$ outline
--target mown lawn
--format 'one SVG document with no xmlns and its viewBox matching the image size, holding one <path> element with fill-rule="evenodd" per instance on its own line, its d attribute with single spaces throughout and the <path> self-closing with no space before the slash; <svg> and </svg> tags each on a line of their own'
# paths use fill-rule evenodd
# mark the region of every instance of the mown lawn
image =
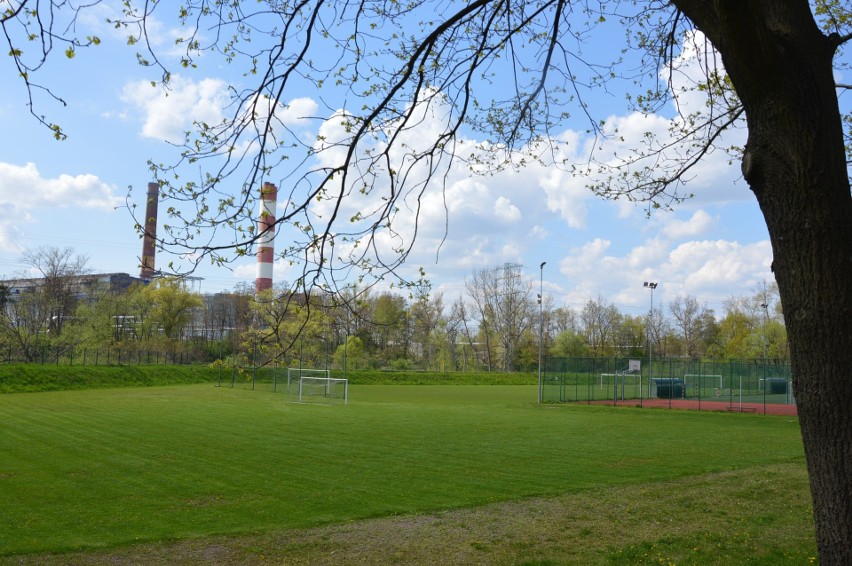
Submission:
<svg viewBox="0 0 852 566">
<path fill-rule="evenodd" d="M 767 562 L 805 560 L 815 553 L 798 421 L 779 417 L 602 407 L 536 405 L 535 386 L 418 386 L 352 385 L 348 407 L 289 404 L 283 396 L 265 392 L 196 385 L 0 395 L 0 557 L 104 549 L 116 552 L 151 544 L 164 549 L 180 540 L 203 541 L 218 535 L 237 536 L 262 556 L 283 559 L 281 539 L 265 552 L 262 541 L 299 531 L 309 541 L 311 532 L 292 529 L 332 529 L 433 513 L 483 511 L 530 501 L 563 501 L 556 509 L 582 504 L 586 521 L 573 524 L 555 510 L 558 535 L 539 538 L 548 527 L 529 519 L 527 531 L 496 562 L 514 563 L 522 555 L 547 563 L 606 560 L 623 563 L 677 557 L 686 562 L 712 563 L 721 556 L 764 555 Z M 591 555 L 575 555 L 553 541 L 585 541 Z M 465 541 L 465 548 L 475 553 L 503 547 L 483 534 L 479 546 Z M 618 521 L 627 537 L 595 542 Z M 504 510 L 493 520 L 513 521 Z M 778 501 L 780 494 L 790 494 L 790 501 Z"/>
</svg>

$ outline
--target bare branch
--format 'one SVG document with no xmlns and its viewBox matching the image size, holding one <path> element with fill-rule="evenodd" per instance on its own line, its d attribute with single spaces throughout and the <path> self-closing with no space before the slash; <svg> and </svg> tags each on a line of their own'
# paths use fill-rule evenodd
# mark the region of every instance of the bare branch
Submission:
<svg viewBox="0 0 852 566">
<path fill-rule="evenodd" d="M 77 49 L 100 44 L 100 39 L 96 37 L 78 38 L 73 30 L 80 12 L 98 4 L 101 0 L 91 0 L 87 3 L 75 5 L 63 0 L 18 0 L 4 3 L 0 18 L 3 38 L 16 70 L 26 92 L 28 112 L 41 124 L 50 130 L 55 139 L 62 140 L 67 136 L 59 125 L 50 121 L 39 109 L 38 95 L 43 94 L 50 100 L 66 106 L 66 101 L 49 87 L 34 79 L 57 47 L 63 48 L 66 59 L 73 59 Z M 32 55 L 30 47 L 35 48 Z"/>
</svg>

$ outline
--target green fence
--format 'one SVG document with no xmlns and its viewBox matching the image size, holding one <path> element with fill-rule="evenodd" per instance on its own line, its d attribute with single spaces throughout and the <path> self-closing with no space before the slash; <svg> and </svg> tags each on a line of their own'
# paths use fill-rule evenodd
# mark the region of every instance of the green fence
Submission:
<svg viewBox="0 0 852 566">
<path fill-rule="evenodd" d="M 275 366 L 271 366 L 255 368 L 249 367 L 235 368 L 219 366 L 219 386 L 239 389 L 256 390 L 285 393 L 288 385 L 288 378 L 287 369 Z"/>
<path fill-rule="evenodd" d="M 685 400 L 727 403 L 730 407 L 766 404 L 796 405 L 792 388 L 790 367 L 788 361 L 766 360 L 697 361 L 674 358 L 653 359 L 623 358 L 545 358 L 542 370 L 541 401 L 546 402 L 636 402 L 640 404 L 646 400 Z"/>
</svg>

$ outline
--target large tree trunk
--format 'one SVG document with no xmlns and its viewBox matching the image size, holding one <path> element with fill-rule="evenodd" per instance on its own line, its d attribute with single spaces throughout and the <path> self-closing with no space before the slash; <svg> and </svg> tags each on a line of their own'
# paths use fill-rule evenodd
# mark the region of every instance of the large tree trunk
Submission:
<svg viewBox="0 0 852 566">
<path fill-rule="evenodd" d="M 749 133 L 742 172 L 758 200 L 770 234 L 774 256 L 773 268 L 780 292 L 789 338 L 793 380 L 811 485 L 819 556 L 821 564 L 852 564 L 852 202 L 832 67 L 836 39 L 824 36 L 815 25 L 807 0 L 717 0 L 713 2 L 675 1 L 716 46 L 746 111 Z"/>
</svg>

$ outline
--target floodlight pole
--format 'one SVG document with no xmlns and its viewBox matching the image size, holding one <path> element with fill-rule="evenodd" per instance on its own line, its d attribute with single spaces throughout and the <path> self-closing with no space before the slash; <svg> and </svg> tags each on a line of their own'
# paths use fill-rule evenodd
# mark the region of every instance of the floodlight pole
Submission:
<svg viewBox="0 0 852 566">
<path fill-rule="evenodd" d="M 538 295 L 539 313 L 539 342 L 538 365 L 538 402 L 541 403 L 543 395 L 542 366 L 543 346 L 543 269 L 547 262 L 542 262 L 540 265 L 540 291 Z"/>
<path fill-rule="evenodd" d="M 763 314 L 763 361 L 764 365 L 766 364 L 767 352 L 767 347 L 766 326 L 768 314 L 768 304 L 764 302 L 760 305 L 763 309 L 764 313 Z"/>
<path fill-rule="evenodd" d="M 647 329 L 647 336 L 649 351 L 649 372 L 648 385 L 649 391 L 648 396 L 649 400 L 651 395 L 652 373 L 653 353 L 652 327 L 653 307 L 653 296 L 654 290 L 658 286 L 658 282 L 651 282 L 645 281 L 643 286 L 651 290 L 650 308 Z"/>
<path fill-rule="evenodd" d="M 763 358 L 762 363 L 763 367 L 764 403 L 764 415 L 766 412 L 766 396 L 768 392 L 767 371 L 766 365 L 767 361 L 767 350 L 766 327 L 766 322 L 768 314 L 768 304 L 764 302 L 760 305 L 763 309 L 763 345 Z M 766 301 L 765 288 L 764 289 L 764 301 Z"/>
</svg>

